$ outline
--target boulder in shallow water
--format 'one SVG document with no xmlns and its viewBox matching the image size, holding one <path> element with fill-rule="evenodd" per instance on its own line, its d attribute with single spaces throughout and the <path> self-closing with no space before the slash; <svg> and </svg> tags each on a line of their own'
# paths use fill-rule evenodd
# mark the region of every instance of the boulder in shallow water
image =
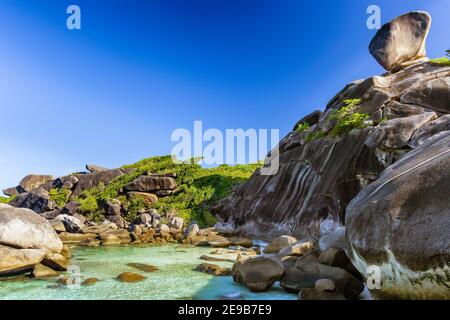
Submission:
<svg viewBox="0 0 450 320">
<path fill-rule="evenodd" d="M 343 269 L 326 265 L 319 262 L 318 258 L 313 252 L 302 257 L 298 258 L 293 266 L 288 266 L 285 271 L 281 279 L 280 284 L 287 291 L 297 293 L 302 290 L 308 288 L 314 288 L 317 280 L 324 279 L 331 279 L 336 285 L 337 291 L 342 293 L 347 299 L 355 299 L 364 290 L 364 285 L 361 280 L 358 279 Z"/>
<path fill-rule="evenodd" d="M 271 241 L 264 250 L 264 253 L 268 254 L 273 253 L 277 253 L 281 250 L 290 246 L 294 245 L 297 241 L 297 239 L 291 236 L 283 235 Z"/>
<path fill-rule="evenodd" d="M 23 208 L 15 208 L 8 205 L 0 204 L 0 243 L 17 248 L 30 249 L 42 249 L 49 252 L 61 252 L 63 244 L 51 225 L 47 220 L 31 210 Z"/>
<path fill-rule="evenodd" d="M 51 268 L 48 267 L 40 263 L 36 265 L 35 265 L 34 269 L 32 273 L 34 277 L 34 278 L 39 279 L 45 278 L 58 276 L 58 273 Z"/>
<path fill-rule="evenodd" d="M 280 260 L 272 257 L 258 257 L 254 258 L 239 261 L 234 264 L 232 269 L 233 279 L 236 282 L 241 283 L 254 292 L 262 292 L 266 291 L 272 287 L 274 283 L 280 279 L 284 271 L 284 267 Z"/>
<path fill-rule="evenodd" d="M 4 276 L 15 275 L 33 270 L 34 266 L 42 261 L 45 255 L 45 251 L 41 249 L 17 249 L 2 245 L 0 245 L 0 276 Z"/>
</svg>

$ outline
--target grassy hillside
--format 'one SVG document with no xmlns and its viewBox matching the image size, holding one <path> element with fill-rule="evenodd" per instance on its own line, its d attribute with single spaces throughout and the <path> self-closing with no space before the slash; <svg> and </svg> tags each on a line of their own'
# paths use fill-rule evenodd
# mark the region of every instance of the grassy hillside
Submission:
<svg viewBox="0 0 450 320">
<path fill-rule="evenodd" d="M 203 168 L 199 165 L 190 163 L 174 164 L 170 156 L 163 156 L 145 159 L 131 165 L 126 165 L 122 169 L 129 169 L 129 172 L 117 178 L 106 186 L 101 185 L 86 191 L 77 199 L 81 204 L 81 211 L 93 219 L 101 220 L 103 216 L 102 207 L 105 202 L 113 198 L 119 199 L 127 210 L 128 214 L 125 218 L 129 221 L 133 221 L 140 209 L 154 208 L 161 213 L 168 213 L 176 211 L 178 215 L 189 221 L 194 220 L 203 227 L 212 225 L 216 222 L 209 210 L 209 204 L 226 196 L 234 186 L 245 181 L 261 164 L 231 166 L 223 165 L 213 168 Z M 144 199 L 137 198 L 129 200 L 122 192 L 123 187 L 140 175 L 146 173 L 177 173 L 176 181 L 179 187 L 176 193 L 168 197 L 162 198 L 155 204 L 151 205 L 146 204 Z M 57 197 L 58 192 L 53 191 Z"/>
</svg>

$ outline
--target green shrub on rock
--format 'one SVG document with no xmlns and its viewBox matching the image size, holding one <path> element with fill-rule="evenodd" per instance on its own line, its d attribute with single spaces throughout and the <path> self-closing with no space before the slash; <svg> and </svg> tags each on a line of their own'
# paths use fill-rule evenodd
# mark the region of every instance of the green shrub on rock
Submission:
<svg viewBox="0 0 450 320">
<path fill-rule="evenodd" d="M 300 133 L 305 131 L 309 129 L 310 127 L 309 123 L 307 122 L 303 122 L 299 124 L 298 124 L 296 128 L 295 127 L 295 132 L 296 132 Z"/>
<path fill-rule="evenodd" d="M 51 200 L 55 202 L 57 206 L 61 208 L 64 207 L 68 200 L 70 195 L 70 190 L 66 189 L 62 189 L 52 188 L 49 192 L 50 201 Z"/>
<path fill-rule="evenodd" d="M 448 54 L 447 57 L 444 57 L 435 59 L 431 59 L 430 62 L 436 64 L 443 66 L 450 66 L 450 57 Z"/>
<path fill-rule="evenodd" d="M 335 137 L 340 136 L 351 131 L 352 130 L 358 128 L 365 128 L 364 122 L 369 118 L 369 115 L 364 113 L 359 113 L 355 111 L 358 106 L 361 102 L 361 99 L 350 99 L 348 100 L 344 100 L 345 106 L 340 109 L 335 111 L 330 118 L 336 120 L 336 124 L 331 131 L 331 135 Z"/>
<path fill-rule="evenodd" d="M 15 194 L 14 196 L 8 197 L 6 197 L 0 196 L 0 203 L 7 204 L 12 201 L 12 200 L 16 198 Z"/>
</svg>

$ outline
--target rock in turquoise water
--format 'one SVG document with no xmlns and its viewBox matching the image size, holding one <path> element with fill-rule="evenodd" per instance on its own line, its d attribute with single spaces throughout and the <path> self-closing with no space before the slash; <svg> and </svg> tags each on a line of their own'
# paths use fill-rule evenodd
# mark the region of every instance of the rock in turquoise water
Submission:
<svg viewBox="0 0 450 320">
<path fill-rule="evenodd" d="M 72 251 L 73 257 L 71 261 L 72 267 L 78 267 L 81 280 L 92 278 L 102 279 L 92 286 L 81 285 L 78 289 L 68 289 L 63 286 L 55 286 L 54 280 L 36 280 L 25 277 L 19 278 L 15 281 L 2 281 L 0 287 L 0 299 L 41 299 L 45 300 L 60 299 L 64 300 L 83 299 L 143 299 L 147 300 L 158 299 L 218 299 L 222 297 L 227 297 L 250 300 L 257 299 L 297 299 L 296 295 L 287 293 L 276 284 L 270 291 L 263 293 L 253 293 L 243 286 L 233 282 L 231 276 L 216 277 L 202 272 L 194 271 L 195 267 L 204 261 L 199 259 L 201 255 L 208 254 L 211 249 L 207 247 L 197 247 L 185 248 L 186 252 L 179 252 L 179 246 L 170 244 L 161 246 L 154 245 L 142 246 L 121 246 L 92 248 L 88 247 L 74 247 Z M 132 284 L 119 282 L 115 279 L 121 272 L 136 272 L 136 268 L 127 265 L 128 263 L 150 265 L 160 269 L 156 272 L 145 274 L 146 280 Z M 230 268 L 233 264 L 229 262 L 216 262 L 220 266 Z M 69 272 L 64 276 L 70 276 Z"/>
</svg>

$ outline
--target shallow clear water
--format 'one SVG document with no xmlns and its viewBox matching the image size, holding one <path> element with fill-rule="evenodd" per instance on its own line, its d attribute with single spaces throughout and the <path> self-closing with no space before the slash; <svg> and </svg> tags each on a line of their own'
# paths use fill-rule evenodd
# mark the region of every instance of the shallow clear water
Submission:
<svg viewBox="0 0 450 320">
<path fill-rule="evenodd" d="M 0 299 L 41 299 L 46 300 L 95 299 L 219 299 L 225 296 L 244 299 L 297 299 L 296 295 L 286 293 L 282 288 L 276 286 L 268 292 L 262 293 L 253 293 L 241 285 L 234 283 L 231 276 L 223 277 L 217 277 L 192 270 L 195 266 L 206 261 L 198 259 L 202 255 L 209 254 L 215 249 L 198 247 L 192 247 L 186 248 L 179 245 L 164 245 L 97 247 L 99 248 L 77 247 L 72 248 L 73 256 L 70 263 L 79 267 L 82 280 L 93 277 L 100 279 L 97 283 L 91 286 L 82 286 L 77 289 L 70 289 L 66 287 L 56 285 L 57 278 L 38 280 L 25 276 L 0 280 Z M 127 271 L 138 273 L 147 277 L 144 281 L 135 283 L 122 283 L 114 279 L 121 273 Z M 141 271 L 127 265 L 127 263 L 141 263 L 156 266 L 161 270 L 150 273 Z M 232 263 L 228 262 L 209 262 L 221 265 L 231 267 Z M 234 255 L 218 255 L 223 258 L 234 258 Z"/>
</svg>

